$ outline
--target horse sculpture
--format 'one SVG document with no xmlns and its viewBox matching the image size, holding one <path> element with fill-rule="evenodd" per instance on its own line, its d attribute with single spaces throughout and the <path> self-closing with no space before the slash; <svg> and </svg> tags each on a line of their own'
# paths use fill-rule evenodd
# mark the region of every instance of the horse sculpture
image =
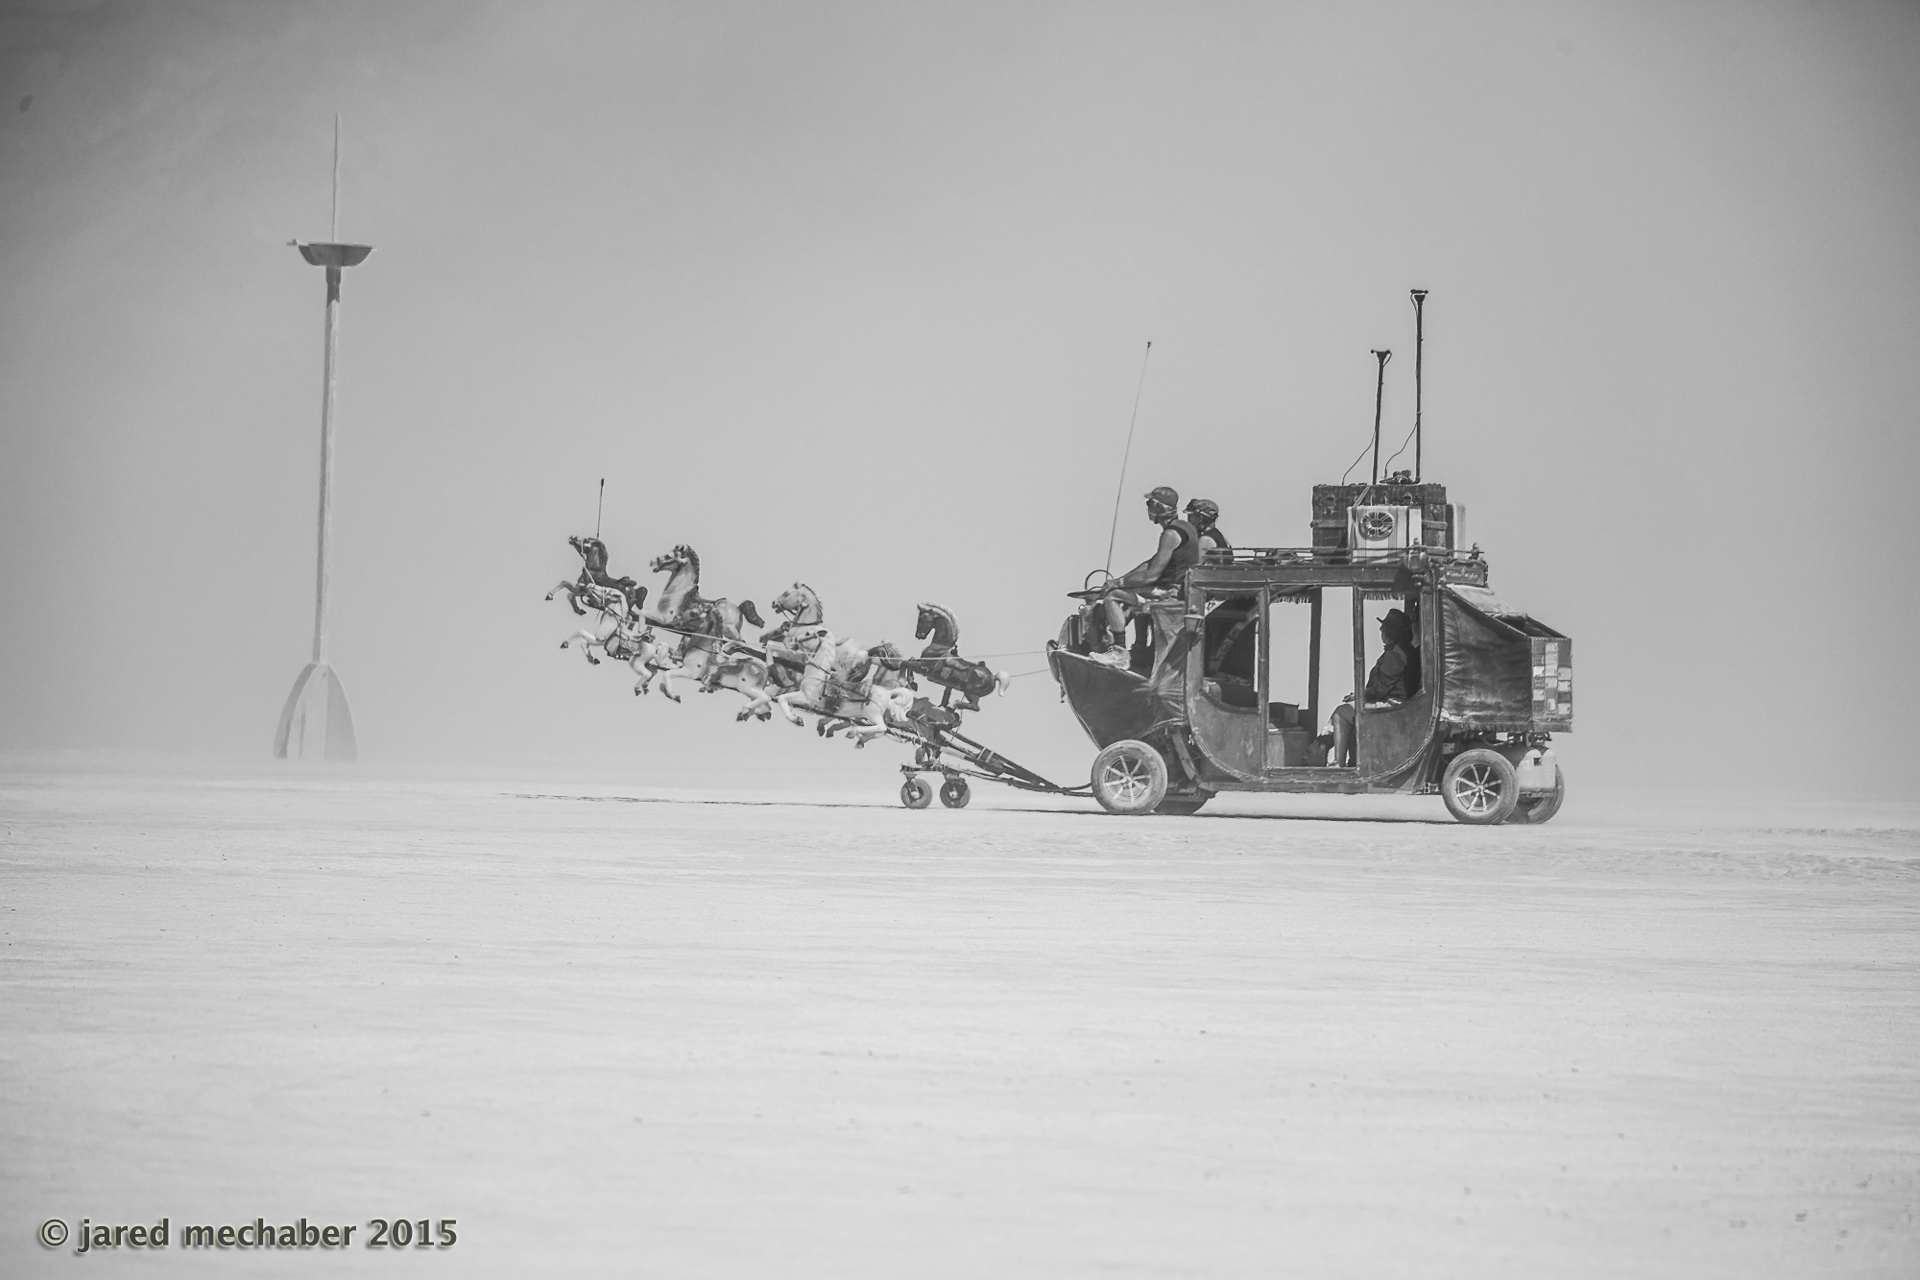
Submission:
<svg viewBox="0 0 1920 1280">
<path fill-rule="evenodd" d="M 652 637 L 646 634 L 641 609 L 648 591 L 631 577 L 613 578 L 607 570 L 608 557 L 605 544 L 597 538 L 575 535 L 568 539 L 585 564 L 577 580 L 559 582 L 544 598 L 549 601 L 564 590 L 576 615 L 585 616 L 591 611 L 600 614 L 596 628 L 577 630 L 561 642 L 561 648 L 569 648 L 577 641 L 588 662 L 597 666 L 596 648 L 621 661 L 646 650 Z"/>
<path fill-rule="evenodd" d="M 979 698 L 995 692 L 1005 694 L 1011 678 L 1005 671 L 995 673 L 983 663 L 962 658 L 957 651 L 959 627 L 952 613 L 941 606 L 925 602 L 919 603 L 915 639 L 933 638 L 917 658 L 903 658 L 896 660 L 899 667 L 961 694 L 958 710 L 979 710 Z"/>
<path fill-rule="evenodd" d="M 676 678 L 694 680 L 703 693 L 725 688 L 741 694 L 749 701 L 736 715 L 736 720 L 755 718 L 765 721 L 771 718 L 774 685 L 769 675 L 767 660 L 744 647 L 699 637 L 686 640 L 681 651 L 660 668 L 663 693 L 676 701 L 680 700 L 669 688 L 670 680 Z"/>
<path fill-rule="evenodd" d="M 657 677 L 661 694 L 678 703 L 674 679 L 693 680 L 703 693 L 725 688 L 741 693 L 748 701 L 736 718 L 769 720 L 775 705 L 792 724 L 803 724 L 802 711 L 817 714 L 816 732 L 826 737 L 843 731 L 858 746 L 893 729 L 911 731 L 915 672 L 965 695 L 964 710 L 977 708 L 976 696 L 1005 686 L 1005 679 L 955 653 L 958 628 L 951 615 L 937 606 L 922 605 L 917 638 L 935 637 L 919 658 L 908 658 L 885 641 L 869 649 L 837 638 L 825 626 L 820 598 L 808 585 L 797 582 L 772 603 L 785 622 L 762 634 L 764 654 L 742 642 L 742 625 L 765 626 L 754 604 L 700 594 L 700 560 L 694 549 L 682 543 L 649 563 L 653 572 L 670 574 L 651 611 L 643 609 L 649 590 L 629 577 L 611 577 L 605 544 L 596 537 L 569 537 L 584 566 L 577 580 L 556 584 L 547 600 L 564 591 L 576 615 L 600 614 L 595 628 L 578 630 L 561 642 L 562 649 L 578 644 L 590 665 L 600 663 L 596 651 L 629 664 L 639 678 L 634 694 L 648 693 Z M 677 633 L 677 639 L 663 644 L 654 628 Z"/>
<path fill-rule="evenodd" d="M 766 661 L 740 645 L 742 622 L 761 627 L 765 623 L 750 599 L 736 604 L 724 598 L 707 598 L 699 592 L 700 560 L 692 547 L 681 544 L 650 562 L 651 570 L 670 574 L 646 619 L 684 634 L 677 648 L 656 658 L 650 666 L 664 678 L 660 687 L 666 696 L 679 702 L 670 685 L 674 677 L 694 680 L 703 693 L 726 687 L 746 695 L 750 704 L 736 718 L 771 718 L 771 698 Z"/>
<path fill-rule="evenodd" d="M 746 600 L 736 605 L 728 599 L 703 597 L 699 591 L 700 563 L 697 553 L 689 546 L 681 544 L 650 562 L 652 572 L 670 574 L 667 584 L 661 591 L 649 620 L 682 630 L 718 636 L 733 641 L 740 640 L 742 620 L 755 626 L 765 625 L 752 601 Z"/>
<path fill-rule="evenodd" d="M 575 535 L 567 539 L 585 563 L 577 580 L 560 582 L 544 598 L 550 602 L 561 591 L 567 592 L 569 606 L 582 617 L 589 611 L 579 603 L 584 596 L 592 608 L 599 609 L 609 592 L 622 596 L 619 611 L 622 615 L 639 613 L 647 597 L 648 589 L 629 576 L 613 579 L 608 570 L 608 551 L 600 538 Z"/>
<path fill-rule="evenodd" d="M 627 662 L 639 678 L 633 691 L 637 696 L 648 692 L 654 679 L 678 666 L 678 657 L 658 641 L 637 610 L 627 611 L 622 593 L 591 590 L 583 593 L 599 612 L 600 621 L 594 630 L 578 629 L 561 642 L 560 648 L 570 648 L 577 642 L 588 663 L 597 666 L 601 660 L 594 653 L 597 648 L 613 660 Z M 663 681 L 662 692 L 675 701 L 679 700 Z"/>
<path fill-rule="evenodd" d="M 817 594 L 808 585 L 797 582 L 773 601 L 772 608 L 789 620 L 761 636 L 769 655 L 770 669 L 785 687 L 772 698 L 789 722 L 802 724 L 801 711 L 811 711 L 820 717 L 815 730 L 825 737 L 845 728 L 857 747 L 887 731 L 888 726 L 901 727 L 912 701 L 909 680 L 897 665 L 899 652 L 884 642 L 869 650 L 850 640 L 841 642 L 824 624 L 824 610 Z"/>
</svg>

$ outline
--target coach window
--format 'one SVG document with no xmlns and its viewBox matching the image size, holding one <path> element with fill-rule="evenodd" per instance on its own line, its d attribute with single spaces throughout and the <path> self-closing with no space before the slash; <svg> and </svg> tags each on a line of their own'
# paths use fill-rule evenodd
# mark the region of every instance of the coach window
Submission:
<svg viewBox="0 0 1920 1280">
<path fill-rule="evenodd" d="M 1203 638 L 1203 674 L 1212 692 L 1229 706 L 1251 710 L 1259 707 L 1260 601 L 1258 595 L 1237 595 L 1223 598 L 1208 611 Z"/>
</svg>

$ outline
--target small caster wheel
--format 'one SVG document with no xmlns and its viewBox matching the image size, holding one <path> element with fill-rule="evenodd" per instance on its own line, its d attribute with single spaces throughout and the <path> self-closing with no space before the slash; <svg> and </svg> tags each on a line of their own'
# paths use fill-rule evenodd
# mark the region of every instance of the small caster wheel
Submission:
<svg viewBox="0 0 1920 1280">
<path fill-rule="evenodd" d="M 952 809 L 964 808 L 970 800 L 970 786 L 964 778 L 954 777 L 944 782 L 939 790 L 940 799 L 945 806 Z"/>
<path fill-rule="evenodd" d="M 916 776 L 910 776 L 903 783 L 900 789 L 901 802 L 910 809 L 925 809 L 930 805 L 934 791 L 926 781 Z"/>
</svg>

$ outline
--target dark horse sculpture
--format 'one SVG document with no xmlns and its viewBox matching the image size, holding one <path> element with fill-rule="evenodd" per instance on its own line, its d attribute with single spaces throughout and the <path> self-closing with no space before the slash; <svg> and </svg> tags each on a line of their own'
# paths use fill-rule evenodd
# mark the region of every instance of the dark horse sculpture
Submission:
<svg viewBox="0 0 1920 1280">
<path fill-rule="evenodd" d="M 958 710 L 980 710 L 979 698 L 998 692 L 1004 693 L 1011 679 L 1005 672 L 996 673 L 981 662 L 964 659 L 957 651 L 959 627 L 951 612 L 936 604 L 920 603 L 918 609 L 915 639 L 933 638 L 917 658 L 882 658 L 885 665 L 908 671 L 961 694 Z"/>
<path fill-rule="evenodd" d="M 608 570 L 608 551 L 600 538 L 575 535 L 567 539 L 584 561 L 580 575 L 572 582 L 560 582 L 545 598 L 550 601 L 556 593 L 566 592 L 569 604 L 577 615 L 584 616 L 588 611 L 579 603 L 583 595 L 594 608 L 601 608 L 606 597 L 598 593 L 618 593 L 621 599 L 615 612 L 623 617 L 637 620 L 648 593 L 648 588 L 629 576 L 612 578 Z"/>
</svg>

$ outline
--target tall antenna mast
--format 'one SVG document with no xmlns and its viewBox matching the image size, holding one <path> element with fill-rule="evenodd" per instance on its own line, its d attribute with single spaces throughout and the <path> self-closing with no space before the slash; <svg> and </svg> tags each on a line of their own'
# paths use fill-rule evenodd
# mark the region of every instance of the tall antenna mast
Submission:
<svg viewBox="0 0 1920 1280">
<path fill-rule="evenodd" d="M 332 196 L 329 241 L 338 242 L 341 138 L 340 116 L 337 112 L 334 119 L 334 140 L 332 182 Z"/>
<path fill-rule="evenodd" d="M 1428 294 L 1427 290 L 1417 288 L 1409 291 L 1416 314 L 1416 407 L 1414 431 L 1416 454 L 1414 480 L 1419 484 L 1422 474 L 1422 429 L 1421 418 L 1422 384 L 1423 322 L 1423 303 Z"/>
<path fill-rule="evenodd" d="M 1384 370 L 1392 355 L 1391 350 L 1373 350 L 1378 362 L 1378 377 L 1376 395 L 1376 417 L 1374 429 L 1372 451 L 1372 484 L 1377 485 L 1379 481 L 1379 461 L 1378 454 L 1384 384 Z"/>
<path fill-rule="evenodd" d="M 1146 344 L 1141 370 L 1139 375 L 1123 460 L 1117 487 L 1105 571 L 1111 576 L 1111 565 L 1117 532 L 1117 524 L 1120 504 L 1124 490 L 1126 470 L 1138 412 L 1151 345 L 1150 339 Z"/>
</svg>

